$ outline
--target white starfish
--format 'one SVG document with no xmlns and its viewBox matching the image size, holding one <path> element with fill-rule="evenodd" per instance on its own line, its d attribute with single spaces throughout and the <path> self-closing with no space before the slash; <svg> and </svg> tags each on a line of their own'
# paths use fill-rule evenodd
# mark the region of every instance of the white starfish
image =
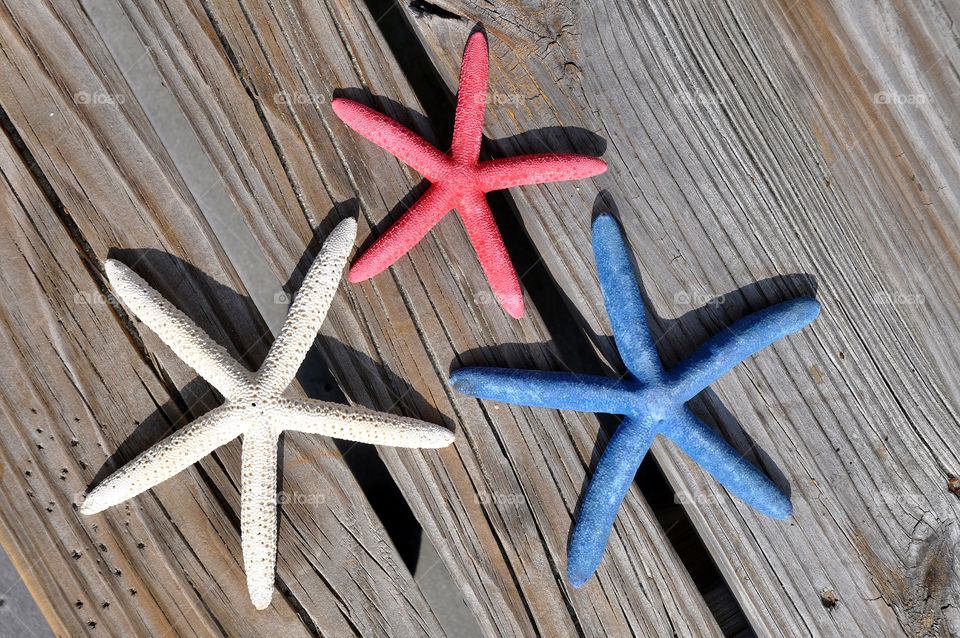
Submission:
<svg viewBox="0 0 960 638">
<path fill-rule="evenodd" d="M 327 314 L 356 235 L 356 221 L 346 218 L 330 234 L 304 280 L 280 332 L 256 375 L 239 365 L 225 350 L 134 272 L 116 260 L 108 260 L 104 266 L 112 286 L 125 305 L 191 367 L 226 398 L 225 403 L 145 451 L 106 479 L 86 497 L 80 511 L 90 515 L 129 499 L 171 477 L 238 436 L 243 435 L 242 459 L 241 542 L 249 594 L 256 609 L 267 608 L 273 593 L 277 532 L 276 501 L 278 436 L 286 429 L 369 443 L 407 447 L 438 448 L 451 444 L 454 433 L 438 425 L 359 408 L 307 399 L 286 399 L 280 396 L 293 379 Z"/>
</svg>

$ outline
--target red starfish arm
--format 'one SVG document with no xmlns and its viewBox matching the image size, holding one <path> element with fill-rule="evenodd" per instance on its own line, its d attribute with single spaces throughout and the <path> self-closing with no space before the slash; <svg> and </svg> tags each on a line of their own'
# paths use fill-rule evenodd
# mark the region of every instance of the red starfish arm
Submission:
<svg viewBox="0 0 960 638">
<path fill-rule="evenodd" d="M 518 278 L 484 195 L 481 191 L 475 191 L 464 196 L 457 207 L 459 211 L 482 266 L 495 295 L 510 315 L 518 319 L 522 317 L 524 312 L 523 297 Z"/>
<path fill-rule="evenodd" d="M 431 185 L 419 200 L 366 251 L 355 261 L 349 272 L 348 279 L 354 283 L 363 281 L 378 274 L 390 266 L 421 240 L 427 233 L 452 207 L 450 196 L 437 185 Z"/>
<path fill-rule="evenodd" d="M 607 164 L 598 158 L 575 154 L 535 154 L 493 160 L 479 163 L 479 168 L 481 173 L 480 186 L 483 191 L 499 190 L 521 185 L 581 179 L 598 175 L 606 170 Z"/>
<path fill-rule="evenodd" d="M 361 135 L 389 152 L 431 181 L 438 181 L 449 161 L 445 154 L 438 150 L 412 131 L 395 121 L 371 108 L 348 99 L 336 98 L 331 103 L 333 110 L 344 123 Z"/>
<path fill-rule="evenodd" d="M 485 107 L 488 73 L 488 56 L 486 40 L 482 32 L 476 32 L 469 39 L 464 53 L 458 90 L 458 98 L 451 149 L 451 156 L 454 162 L 474 164 L 479 156 Z"/>
</svg>

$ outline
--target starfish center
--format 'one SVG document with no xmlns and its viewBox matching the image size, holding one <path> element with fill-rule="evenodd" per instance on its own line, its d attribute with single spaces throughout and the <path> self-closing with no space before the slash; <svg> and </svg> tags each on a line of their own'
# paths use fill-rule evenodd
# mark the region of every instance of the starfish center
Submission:
<svg viewBox="0 0 960 638">
<path fill-rule="evenodd" d="M 662 421 L 670 416 L 675 408 L 675 401 L 666 388 L 658 384 L 637 387 L 634 392 L 628 412 L 632 414 L 643 414 L 657 422 Z"/>
<path fill-rule="evenodd" d="M 457 163 L 451 162 L 445 171 L 441 181 L 445 189 L 452 193 L 459 194 L 476 191 L 480 176 L 480 172 L 476 163 Z"/>
</svg>

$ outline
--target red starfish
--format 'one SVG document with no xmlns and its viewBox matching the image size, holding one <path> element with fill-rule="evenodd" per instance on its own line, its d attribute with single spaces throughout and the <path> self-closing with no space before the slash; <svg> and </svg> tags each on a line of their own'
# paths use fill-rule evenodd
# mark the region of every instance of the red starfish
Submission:
<svg viewBox="0 0 960 638">
<path fill-rule="evenodd" d="M 388 151 L 423 175 L 431 184 L 423 196 L 356 261 L 348 273 L 350 282 L 363 281 L 383 271 L 413 247 L 446 213 L 455 208 L 459 211 L 485 273 L 495 294 L 510 315 L 519 319 L 523 314 L 523 298 L 518 279 L 485 197 L 486 192 L 522 185 L 576 179 L 594 176 L 606 170 L 606 163 L 594 157 L 574 154 L 543 154 L 519 156 L 489 161 L 478 161 L 481 142 L 488 74 L 488 57 L 485 36 L 478 31 L 469 38 L 463 58 L 451 152 L 445 154 L 405 127 L 368 107 L 347 99 L 333 99 L 332 106 L 337 115 L 356 132 Z"/>
</svg>

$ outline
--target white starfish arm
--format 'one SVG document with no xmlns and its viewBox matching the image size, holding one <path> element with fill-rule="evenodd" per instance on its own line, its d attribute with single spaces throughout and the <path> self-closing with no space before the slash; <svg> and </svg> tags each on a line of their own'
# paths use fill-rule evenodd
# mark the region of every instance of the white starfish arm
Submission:
<svg viewBox="0 0 960 638">
<path fill-rule="evenodd" d="M 322 324 L 335 294 L 347 259 L 353 247 L 357 229 L 356 220 L 348 218 L 338 224 L 325 241 L 318 256 L 309 270 L 295 298 L 285 322 L 257 375 L 255 383 L 261 396 L 278 396 L 290 384 Z"/>
<path fill-rule="evenodd" d="M 242 430 L 242 421 L 239 417 L 239 411 L 228 405 L 211 411 L 184 428 L 172 434 L 143 452 L 107 478 L 86 497 L 80 509 L 83 514 L 93 514 L 126 500 L 165 481 L 239 435 Z"/>
<path fill-rule="evenodd" d="M 105 262 L 106 273 L 115 291 L 129 309 L 155 333 L 185 362 L 229 400 L 237 400 L 247 392 L 250 386 L 252 375 L 238 364 L 228 353 L 225 348 L 214 341 L 190 319 L 149 285 L 142 278 L 121 262 L 110 259 Z"/>
<path fill-rule="evenodd" d="M 266 424 L 259 424 L 244 434 L 242 456 L 241 541 L 248 591 L 252 602 L 258 610 L 265 609 L 270 603 L 274 589 L 277 529 L 277 468 L 278 434 Z"/>
<path fill-rule="evenodd" d="M 313 400 L 294 400 L 281 398 L 277 402 L 277 417 L 276 426 L 286 429 L 329 436 L 336 438 L 380 445 L 416 448 L 438 448 L 447 446 L 454 441 L 454 433 L 442 426 L 422 421 L 367 409 Z"/>
</svg>

